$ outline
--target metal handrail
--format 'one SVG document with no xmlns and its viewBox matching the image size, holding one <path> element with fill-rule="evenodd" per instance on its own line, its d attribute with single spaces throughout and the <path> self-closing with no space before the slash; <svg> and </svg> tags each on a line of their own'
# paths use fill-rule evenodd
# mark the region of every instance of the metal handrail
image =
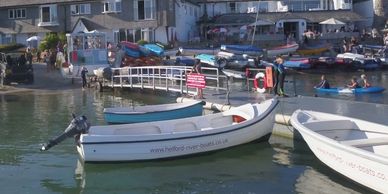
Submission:
<svg viewBox="0 0 388 194">
<path fill-rule="evenodd" d="M 180 93 L 189 92 L 189 88 L 185 85 L 186 81 L 186 75 L 192 72 L 192 67 L 182 66 L 143 66 L 141 67 L 132 67 L 116 68 L 112 68 L 111 85 L 113 87 L 117 86 L 117 84 L 121 87 L 129 87 L 133 88 L 136 84 L 134 82 L 135 79 L 140 79 L 140 86 L 143 90 L 146 87 L 154 89 L 158 89 L 156 86 L 156 81 L 159 81 L 159 85 L 162 85 L 162 80 L 165 80 L 165 85 L 164 90 L 169 91 L 171 86 L 178 86 Z M 220 86 L 223 78 L 225 81 L 225 76 L 220 75 L 219 68 L 202 67 L 202 71 L 207 72 L 202 74 L 204 74 L 206 80 L 211 80 L 216 81 L 216 85 L 206 84 L 206 88 L 210 89 L 223 90 L 228 90 Z M 119 83 L 114 82 L 118 79 Z M 127 80 L 128 84 L 125 83 Z M 186 87 L 186 90 L 183 88 Z"/>
</svg>

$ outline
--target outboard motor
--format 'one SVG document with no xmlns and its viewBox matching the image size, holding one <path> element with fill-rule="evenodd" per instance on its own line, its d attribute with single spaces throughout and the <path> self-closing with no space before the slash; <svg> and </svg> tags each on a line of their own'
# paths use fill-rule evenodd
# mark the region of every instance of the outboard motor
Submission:
<svg viewBox="0 0 388 194">
<path fill-rule="evenodd" d="M 90 127 L 90 123 L 87 122 L 87 118 L 84 116 L 83 116 L 76 118 L 77 117 L 73 114 L 72 113 L 73 118 L 71 122 L 64 132 L 62 134 L 55 138 L 50 140 L 49 141 L 48 143 L 43 145 L 40 150 L 43 151 L 47 150 L 54 146 L 58 144 L 67 138 L 82 134 L 87 133 Z"/>
</svg>

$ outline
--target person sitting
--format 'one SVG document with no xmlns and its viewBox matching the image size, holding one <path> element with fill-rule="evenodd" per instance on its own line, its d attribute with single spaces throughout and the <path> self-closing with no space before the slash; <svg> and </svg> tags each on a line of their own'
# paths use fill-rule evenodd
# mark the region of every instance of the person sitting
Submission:
<svg viewBox="0 0 388 194">
<path fill-rule="evenodd" d="M 330 87 L 329 83 L 326 79 L 324 74 L 323 76 L 322 74 L 320 83 L 313 87 L 318 88 L 329 89 Z"/>
<path fill-rule="evenodd" d="M 358 78 L 354 77 L 351 79 L 351 83 L 346 86 L 351 89 L 360 88 L 360 86 L 358 82 L 357 83 L 357 79 Z"/>
<path fill-rule="evenodd" d="M 362 83 L 362 87 L 365 88 L 371 87 L 371 84 L 369 83 L 365 74 L 363 74 L 361 75 Z"/>
</svg>

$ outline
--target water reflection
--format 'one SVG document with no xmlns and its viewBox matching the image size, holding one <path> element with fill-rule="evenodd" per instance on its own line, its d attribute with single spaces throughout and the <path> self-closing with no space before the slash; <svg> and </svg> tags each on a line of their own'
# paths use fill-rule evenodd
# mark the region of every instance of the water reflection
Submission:
<svg viewBox="0 0 388 194">
<path fill-rule="evenodd" d="M 179 159 L 120 164 L 84 164 L 81 162 L 77 162 L 76 177 L 83 189 L 89 193 L 100 192 L 122 192 L 130 189 L 134 193 L 225 193 L 250 193 L 266 192 L 283 193 L 292 189 L 289 184 L 279 187 L 278 184 L 284 180 L 282 172 L 276 169 L 271 160 L 272 151 L 267 142 L 255 142 L 250 144 L 244 145 L 229 149 L 208 154 Z"/>
</svg>

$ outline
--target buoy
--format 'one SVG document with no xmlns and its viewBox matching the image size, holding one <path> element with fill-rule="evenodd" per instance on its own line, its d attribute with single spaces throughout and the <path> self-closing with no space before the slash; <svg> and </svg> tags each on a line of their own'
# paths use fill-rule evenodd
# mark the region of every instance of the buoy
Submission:
<svg viewBox="0 0 388 194">
<path fill-rule="evenodd" d="M 256 74 L 254 81 L 254 86 L 257 92 L 262 93 L 264 93 L 266 90 L 266 81 L 265 74 L 262 72 L 260 72 Z M 260 82 L 262 82 L 262 86 L 260 88 Z"/>
</svg>

